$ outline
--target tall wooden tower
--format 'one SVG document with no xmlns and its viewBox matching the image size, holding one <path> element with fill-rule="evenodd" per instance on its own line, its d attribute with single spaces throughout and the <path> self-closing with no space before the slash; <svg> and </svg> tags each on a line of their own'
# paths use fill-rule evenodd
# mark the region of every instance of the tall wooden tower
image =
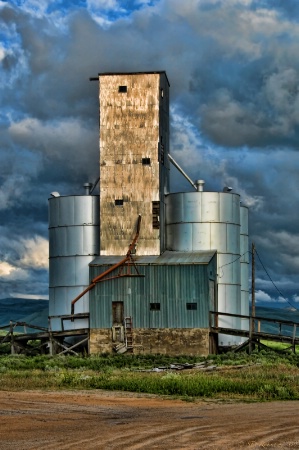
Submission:
<svg viewBox="0 0 299 450">
<path fill-rule="evenodd" d="M 136 225 L 139 213 L 142 219 L 137 251 L 137 255 L 160 255 L 165 249 L 165 211 L 164 196 L 169 190 L 169 83 L 165 71 L 142 73 L 99 73 L 100 132 L 100 255 L 125 255 L 136 230 Z"/>
</svg>

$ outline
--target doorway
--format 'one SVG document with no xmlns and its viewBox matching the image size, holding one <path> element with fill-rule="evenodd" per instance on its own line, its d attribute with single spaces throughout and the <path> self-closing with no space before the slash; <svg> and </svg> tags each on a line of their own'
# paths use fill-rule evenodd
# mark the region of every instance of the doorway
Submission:
<svg viewBox="0 0 299 450">
<path fill-rule="evenodd" d="M 124 321 L 124 306 L 123 302 L 117 301 L 113 302 L 112 303 L 112 338 L 113 342 L 124 342 L 124 329 L 123 325 Z"/>
</svg>

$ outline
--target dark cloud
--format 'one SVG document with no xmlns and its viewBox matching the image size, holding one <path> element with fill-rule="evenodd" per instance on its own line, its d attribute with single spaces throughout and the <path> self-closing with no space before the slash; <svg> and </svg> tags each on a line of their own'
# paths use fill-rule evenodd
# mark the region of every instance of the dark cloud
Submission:
<svg viewBox="0 0 299 450">
<path fill-rule="evenodd" d="M 184 2 L 177 0 L 121 2 L 90 2 L 42 1 L 38 11 L 29 10 L 31 3 L 17 7 L 13 1 L 0 9 L 3 33 L 0 59 L 3 81 L 0 91 L 2 108 L 0 116 L 0 218 L 3 225 L 0 246 L 4 261 L 14 267 L 10 274 L 1 278 L 3 292 L 9 290 L 44 294 L 47 282 L 45 272 L 41 274 L 22 266 L 22 250 L 31 243 L 37 253 L 41 248 L 35 238 L 47 236 L 47 200 L 51 191 L 57 190 L 62 194 L 81 193 L 83 182 L 96 180 L 98 173 L 98 84 L 88 79 L 106 71 L 137 71 L 166 70 L 171 84 L 171 148 L 174 156 L 193 179 L 205 178 L 207 190 L 222 190 L 224 185 L 232 185 L 235 192 L 240 192 L 242 201 L 250 206 L 250 230 L 272 275 L 291 297 L 299 292 L 299 284 L 295 276 L 298 269 L 296 241 L 298 237 L 297 207 L 299 198 L 297 186 L 299 159 L 297 144 L 299 133 L 299 65 L 297 55 L 299 5 L 294 1 L 201 0 L 197 2 Z M 172 168 L 172 190 L 188 190 L 189 184 Z M 277 298 L 270 281 L 263 285 L 263 269 L 259 267 L 260 291 L 266 290 L 273 298 Z M 12 278 L 20 269 L 19 280 Z"/>
</svg>

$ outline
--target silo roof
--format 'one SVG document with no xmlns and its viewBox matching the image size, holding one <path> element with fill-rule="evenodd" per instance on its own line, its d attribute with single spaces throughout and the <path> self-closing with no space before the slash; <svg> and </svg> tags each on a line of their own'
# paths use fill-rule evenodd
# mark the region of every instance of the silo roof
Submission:
<svg viewBox="0 0 299 450">
<path fill-rule="evenodd" d="M 166 251 L 161 255 L 152 255 L 154 256 L 144 255 L 145 256 L 132 255 L 135 263 L 139 265 L 177 265 L 208 264 L 217 252 L 216 250 L 211 250 L 207 251 L 186 252 L 172 251 Z M 106 266 L 116 264 L 122 260 L 126 256 L 106 256 L 102 255 L 95 258 L 89 265 L 92 266 Z"/>
</svg>

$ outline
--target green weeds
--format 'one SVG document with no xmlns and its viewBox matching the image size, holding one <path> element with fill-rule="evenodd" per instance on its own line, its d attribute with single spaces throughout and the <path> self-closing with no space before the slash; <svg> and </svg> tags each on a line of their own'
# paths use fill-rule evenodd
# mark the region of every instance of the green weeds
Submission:
<svg viewBox="0 0 299 450">
<path fill-rule="evenodd" d="M 19 355 L 0 356 L 0 383 L 1 389 L 10 390 L 33 389 L 102 389 L 126 391 L 179 397 L 185 400 L 192 401 L 197 398 L 228 399 L 252 401 L 291 400 L 299 400 L 299 356 L 292 354 L 281 355 L 272 351 L 262 350 L 251 355 L 230 353 L 219 355 L 212 355 L 207 358 L 183 357 L 176 358 L 165 355 L 107 355 L 86 357 L 64 356 L 41 356 L 27 357 Z M 140 372 L 139 369 L 149 369 L 157 367 L 169 367 L 171 363 L 193 363 L 205 361 L 207 366 L 216 365 L 217 369 L 210 372 L 202 372 L 196 369 L 177 371 L 168 370 L 161 372 Z"/>
</svg>

